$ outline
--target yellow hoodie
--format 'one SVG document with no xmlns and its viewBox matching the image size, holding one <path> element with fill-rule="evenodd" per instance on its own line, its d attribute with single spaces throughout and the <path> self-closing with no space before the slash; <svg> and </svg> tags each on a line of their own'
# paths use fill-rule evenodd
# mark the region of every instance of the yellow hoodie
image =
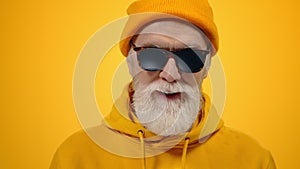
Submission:
<svg viewBox="0 0 300 169">
<path fill-rule="evenodd" d="M 276 167 L 270 152 L 261 147 L 255 140 L 244 134 L 224 126 L 208 97 L 204 95 L 204 104 L 201 112 L 190 131 L 180 136 L 164 137 L 157 136 L 143 127 L 131 111 L 128 105 L 128 93 L 126 90 L 113 107 L 111 113 L 105 119 L 102 125 L 77 132 L 68 138 L 58 149 L 55 154 L 51 164 L 50 169 L 117 169 L 121 168 L 126 169 L 215 169 L 275 169 Z"/>
</svg>

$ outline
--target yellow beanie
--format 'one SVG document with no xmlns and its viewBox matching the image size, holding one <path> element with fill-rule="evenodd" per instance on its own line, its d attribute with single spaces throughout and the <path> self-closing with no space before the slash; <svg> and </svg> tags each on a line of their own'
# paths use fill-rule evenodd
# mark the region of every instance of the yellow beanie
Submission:
<svg viewBox="0 0 300 169">
<path fill-rule="evenodd" d="M 218 35 L 217 28 L 214 22 L 213 17 L 213 13 L 211 8 L 207 0 L 137 0 L 130 5 L 127 10 L 127 14 L 130 16 L 123 31 L 122 38 L 120 42 L 120 48 L 123 55 L 126 57 L 130 48 L 130 41 L 132 37 L 140 28 L 149 23 L 156 20 L 164 18 L 170 18 L 171 15 L 184 19 L 192 23 L 202 30 L 213 45 L 213 55 L 217 52 L 218 48 Z M 163 13 L 166 15 L 159 15 L 156 13 Z M 135 14 L 145 13 L 142 15 L 135 15 Z"/>
</svg>

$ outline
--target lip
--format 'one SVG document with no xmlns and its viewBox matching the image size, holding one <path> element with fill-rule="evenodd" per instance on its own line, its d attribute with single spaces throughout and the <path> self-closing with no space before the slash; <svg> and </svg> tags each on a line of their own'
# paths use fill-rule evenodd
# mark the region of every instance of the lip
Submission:
<svg viewBox="0 0 300 169">
<path fill-rule="evenodd" d="M 169 100 L 174 100 L 181 99 L 181 97 L 182 93 L 180 92 L 169 92 L 159 91 L 155 91 L 155 93 L 157 96 L 165 98 Z"/>
</svg>

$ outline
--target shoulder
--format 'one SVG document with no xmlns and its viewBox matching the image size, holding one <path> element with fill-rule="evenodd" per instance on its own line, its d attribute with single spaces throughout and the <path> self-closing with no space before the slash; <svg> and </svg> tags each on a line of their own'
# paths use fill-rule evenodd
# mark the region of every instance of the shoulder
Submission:
<svg viewBox="0 0 300 169">
<path fill-rule="evenodd" d="M 223 146 L 225 146 L 237 149 L 237 151 L 241 151 L 250 152 L 254 151 L 257 152 L 265 152 L 266 150 L 262 147 L 258 141 L 246 134 L 235 129 L 230 128 L 225 126 L 223 126 L 216 134 L 212 136 L 212 142 L 216 142 Z"/>
<path fill-rule="evenodd" d="M 72 146 L 76 146 L 78 145 L 85 144 L 86 146 L 87 142 L 89 145 L 91 142 L 90 138 L 88 136 L 84 130 L 82 129 L 81 129 L 77 131 L 66 138 L 60 146 L 59 148 L 63 148 Z"/>
<path fill-rule="evenodd" d="M 100 126 L 88 128 L 89 129 L 83 129 L 79 130 L 71 135 L 60 145 L 59 149 L 69 151 L 70 149 L 74 151 L 74 150 L 81 151 L 81 149 L 94 148 L 100 148 L 98 147 L 96 139 L 99 139 L 96 137 L 101 137 L 105 136 L 104 134 L 108 132 L 113 132 L 104 125 L 100 125 Z"/>
<path fill-rule="evenodd" d="M 95 136 L 99 135 L 99 133 L 100 133 L 106 132 L 110 130 L 105 126 L 104 125 L 100 126 L 94 127 L 87 129 L 82 129 L 72 134 L 65 140 L 63 142 L 58 148 L 56 154 L 60 156 L 67 156 L 72 157 L 79 156 L 82 154 L 88 155 L 89 154 L 95 154 L 100 153 L 104 151 L 97 143 L 97 141 L 95 141 Z M 101 137 L 101 134 L 100 135 L 99 137 Z"/>
<path fill-rule="evenodd" d="M 76 132 L 71 135 L 59 146 L 54 155 L 50 166 L 50 169 L 72 168 L 76 165 L 80 165 L 87 162 L 91 160 L 91 159 L 100 158 L 106 154 L 107 154 L 107 152 L 97 145 L 90 135 L 108 130 L 107 127 L 103 126 L 99 126 L 97 127 L 90 128 L 84 130 L 82 129 Z"/>
<path fill-rule="evenodd" d="M 75 158 L 75 155 L 81 154 L 87 147 L 89 147 L 93 146 L 94 143 L 93 142 L 88 136 L 85 131 L 81 129 L 81 130 L 78 131 L 72 134 L 66 138 L 58 148 L 56 151 L 55 156 L 59 157 L 57 158 L 64 157 L 70 157 Z"/>
<path fill-rule="evenodd" d="M 271 153 L 262 146 L 258 141 L 246 134 L 239 131 L 238 130 L 223 126 L 223 127 L 219 129 L 219 131 L 214 134 L 207 143 L 209 143 L 207 145 L 212 151 L 216 152 L 225 156 L 227 156 L 227 158 L 238 160 L 242 162 L 249 164 L 247 165 L 255 164 L 259 164 L 264 168 L 268 168 L 268 166 L 272 165 L 273 167 L 274 163 Z"/>
</svg>

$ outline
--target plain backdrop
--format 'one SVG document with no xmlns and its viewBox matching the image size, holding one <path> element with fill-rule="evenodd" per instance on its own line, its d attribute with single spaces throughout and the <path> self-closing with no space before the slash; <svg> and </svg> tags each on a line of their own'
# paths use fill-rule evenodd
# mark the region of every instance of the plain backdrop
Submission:
<svg viewBox="0 0 300 169">
<path fill-rule="evenodd" d="M 15 169 L 19 168 L 34 169 L 48 168 L 53 155 L 58 146 L 70 135 L 80 129 L 72 99 L 72 79 L 76 60 L 83 46 L 92 34 L 106 24 L 114 20 L 126 15 L 126 9 L 132 0 L 91 1 L 36 1 L 32 0 L 24 1 L 13 1 L 2 2 L 0 6 L 1 63 L 0 70 L 1 79 L 0 88 L 1 96 L 0 105 L 0 169 Z M 224 115 L 225 124 L 244 132 L 255 138 L 265 147 L 271 151 L 279 168 L 288 169 L 300 168 L 298 155 L 300 151 L 299 123 L 300 111 L 299 105 L 300 84 L 299 75 L 300 57 L 299 52 L 300 2 L 296 0 L 279 1 L 275 0 L 258 0 L 248 1 L 234 0 L 228 1 L 210 0 L 214 13 L 220 36 L 220 47 L 219 54 L 226 74 L 227 94 Z"/>
</svg>

